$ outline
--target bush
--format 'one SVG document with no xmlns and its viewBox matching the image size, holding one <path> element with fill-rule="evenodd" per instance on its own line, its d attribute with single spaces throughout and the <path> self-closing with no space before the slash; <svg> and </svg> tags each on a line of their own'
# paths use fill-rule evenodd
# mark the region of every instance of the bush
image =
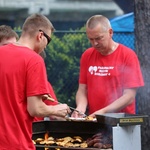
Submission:
<svg viewBox="0 0 150 150">
<path fill-rule="evenodd" d="M 85 32 L 82 32 L 83 29 L 81 29 L 76 31 L 62 32 L 55 32 L 53 36 L 52 37 L 52 41 L 48 46 L 46 50 L 46 52 L 47 56 L 45 61 L 46 63 L 48 78 L 54 89 L 57 97 L 59 101 L 63 103 L 67 103 L 69 105 L 74 106 L 75 104 L 75 96 L 78 86 L 79 66 L 80 59 L 81 55 L 85 49 L 87 49 L 90 45 L 86 36 Z"/>
</svg>

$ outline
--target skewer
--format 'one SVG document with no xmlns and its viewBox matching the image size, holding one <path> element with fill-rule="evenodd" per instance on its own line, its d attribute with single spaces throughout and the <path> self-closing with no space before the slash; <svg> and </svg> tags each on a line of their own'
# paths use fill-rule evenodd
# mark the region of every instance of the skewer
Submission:
<svg viewBox="0 0 150 150">
<path fill-rule="evenodd" d="M 49 100 L 53 102 L 57 102 L 56 100 L 51 97 L 51 95 L 43 95 L 42 98 L 44 100 Z M 60 102 L 58 102 L 58 103 L 59 103 Z"/>
</svg>

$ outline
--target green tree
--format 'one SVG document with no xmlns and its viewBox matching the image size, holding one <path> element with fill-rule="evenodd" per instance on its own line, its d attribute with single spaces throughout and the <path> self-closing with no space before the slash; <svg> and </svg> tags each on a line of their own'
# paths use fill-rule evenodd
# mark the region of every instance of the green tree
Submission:
<svg viewBox="0 0 150 150">
<path fill-rule="evenodd" d="M 150 103 L 149 99 L 150 95 L 150 77 L 149 79 L 150 73 L 150 60 L 149 62 L 150 55 L 150 51 L 149 53 L 150 47 L 150 5 L 150 1 L 148 0 L 134 0 L 135 6 L 134 17 L 135 15 L 135 49 L 140 61 L 141 66 L 143 74 L 145 85 L 145 86 L 138 91 L 137 101 L 137 105 L 138 113 L 141 114 L 150 116 Z M 150 118 L 149 116 L 145 123 L 141 126 L 141 133 L 142 139 L 141 137 L 142 143 L 142 150 L 149 150 L 150 148 L 150 129 L 149 131 L 150 123 Z"/>
<path fill-rule="evenodd" d="M 83 32 L 84 28 L 82 28 L 82 29 L 74 31 L 62 32 L 56 32 L 52 37 L 52 41 L 47 48 L 46 51 L 47 56 L 45 61 L 46 63 L 47 71 L 48 75 L 48 79 L 51 83 L 54 89 L 58 99 L 61 102 L 63 102 L 73 106 L 75 105 L 75 94 L 77 90 L 78 86 L 79 68 L 79 66 L 80 58 L 84 50 L 88 48 L 90 45 L 86 36 L 85 32 Z"/>
</svg>

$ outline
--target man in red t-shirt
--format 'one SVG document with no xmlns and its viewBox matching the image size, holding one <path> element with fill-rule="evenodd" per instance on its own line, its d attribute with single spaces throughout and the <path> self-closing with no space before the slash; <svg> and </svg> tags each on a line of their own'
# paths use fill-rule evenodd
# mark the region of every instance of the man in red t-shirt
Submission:
<svg viewBox="0 0 150 150">
<path fill-rule="evenodd" d="M 144 86 L 144 84 L 142 76 L 138 59 L 134 51 L 123 45 L 116 42 L 112 40 L 113 32 L 109 20 L 105 17 L 101 15 L 95 15 L 88 19 L 86 26 L 86 32 L 87 36 L 91 43 L 92 47 L 86 50 L 82 55 L 80 62 L 80 68 L 79 85 L 78 90 L 76 96 L 76 102 L 77 106 L 76 109 L 84 113 L 88 106 L 88 114 L 94 117 L 96 114 L 100 114 L 116 112 L 135 113 L 135 98 L 138 87 Z M 73 112 L 72 116 L 77 117 L 81 117 L 78 113 Z"/>
<path fill-rule="evenodd" d="M 44 16 L 40 14 L 33 14 L 26 19 L 24 24 L 23 24 L 21 37 L 19 39 L 17 43 L 10 44 L 0 47 L 0 120 L 0 150 L 5 150 L 9 149 L 14 150 L 35 150 L 35 147 L 32 141 L 32 123 L 35 117 L 45 117 L 53 115 L 61 117 L 65 117 L 70 111 L 69 107 L 65 104 L 61 104 L 53 106 L 47 105 L 43 102 L 43 95 L 50 95 L 50 88 L 49 90 L 45 65 L 43 60 L 39 54 L 43 51 L 46 46 L 51 40 L 50 36 L 54 30 L 54 28 L 50 21 Z"/>
<path fill-rule="evenodd" d="M 0 46 L 10 44 L 8 43 L 13 43 L 17 41 L 19 37 L 15 31 L 9 26 L 5 25 L 1 25 L 0 28 Z M 50 105 L 57 105 L 58 103 L 57 98 L 53 89 L 52 85 L 48 82 L 49 89 L 51 97 L 56 101 L 54 102 L 48 100 L 44 100 L 45 104 Z M 42 51 L 40 54 L 40 56 L 44 59 L 45 59 L 46 55 L 45 51 Z M 36 117 L 35 116 L 34 121 L 40 121 L 45 119 L 42 117 Z"/>
</svg>

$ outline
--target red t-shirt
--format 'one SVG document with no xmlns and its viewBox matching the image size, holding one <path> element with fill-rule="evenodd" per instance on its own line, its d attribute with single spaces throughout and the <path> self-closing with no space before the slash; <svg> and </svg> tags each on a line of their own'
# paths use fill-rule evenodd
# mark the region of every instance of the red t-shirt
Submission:
<svg viewBox="0 0 150 150">
<path fill-rule="evenodd" d="M 87 49 L 83 54 L 81 58 L 80 65 L 80 72 L 79 83 L 87 85 L 88 95 L 89 112 L 90 114 L 108 105 L 114 101 L 118 98 L 122 96 L 123 92 L 124 89 L 129 88 L 139 87 L 144 85 L 144 84 L 139 64 L 139 62 L 136 55 L 134 51 L 128 48 L 123 45 L 119 44 L 118 48 L 111 54 L 106 56 L 102 55 L 96 49 L 92 48 Z M 134 113 L 135 113 L 135 100 L 134 102 L 119 112 Z"/>
<path fill-rule="evenodd" d="M 26 47 L 19 47 L 12 44 L 0 47 L 0 150 L 7 150 L 9 149 L 14 150 L 34 150 L 35 147 L 32 141 L 32 123 L 34 118 L 30 116 L 27 110 L 27 97 L 42 94 L 49 94 L 49 90 L 47 82 L 47 77 L 45 65 L 43 59 L 37 54 L 32 50 Z"/>
</svg>

